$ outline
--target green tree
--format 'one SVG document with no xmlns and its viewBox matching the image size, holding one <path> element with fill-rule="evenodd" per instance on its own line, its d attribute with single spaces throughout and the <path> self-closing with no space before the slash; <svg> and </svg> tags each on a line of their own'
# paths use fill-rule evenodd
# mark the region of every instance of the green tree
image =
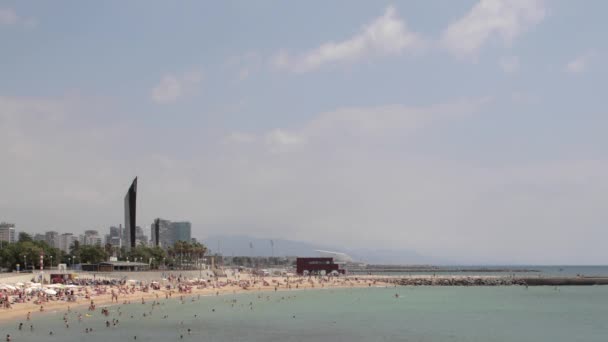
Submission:
<svg viewBox="0 0 608 342">
<path fill-rule="evenodd" d="M 95 245 L 91 246 L 92 245 L 87 245 L 79 247 L 78 252 L 73 254 L 78 257 L 78 259 L 81 263 L 85 263 L 94 264 L 104 261 L 108 260 L 108 255 L 103 247 Z"/>
<path fill-rule="evenodd" d="M 33 242 L 33 239 L 31 235 L 25 232 L 20 232 L 18 235 L 18 242 Z"/>
</svg>

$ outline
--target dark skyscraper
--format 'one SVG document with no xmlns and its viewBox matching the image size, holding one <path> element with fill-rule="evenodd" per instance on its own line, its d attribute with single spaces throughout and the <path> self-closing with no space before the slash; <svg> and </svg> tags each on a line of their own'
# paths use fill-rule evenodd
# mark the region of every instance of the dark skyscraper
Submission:
<svg viewBox="0 0 608 342">
<path fill-rule="evenodd" d="M 153 236 L 154 246 L 159 246 L 160 244 L 160 219 L 157 218 L 154 222 Z"/>
<path fill-rule="evenodd" d="M 133 181 L 131 186 L 126 194 L 124 202 L 125 206 L 125 229 L 127 230 L 130 242 L 129 245 L 133 249 L 136 245 L 136 209 L 137 187 L 137 176 Z"/>
</svg>

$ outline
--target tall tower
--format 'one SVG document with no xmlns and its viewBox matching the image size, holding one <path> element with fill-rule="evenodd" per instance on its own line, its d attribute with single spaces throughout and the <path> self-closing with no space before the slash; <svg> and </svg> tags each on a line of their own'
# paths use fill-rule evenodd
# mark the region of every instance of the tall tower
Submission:
<svg viewBox="0 0 608 342">
<path fill-rule="evenodd" d="M 160 219 L 158 218 L 156 219 L 155 219 L 153 227 L 154 227 L 153 232 L 153 236 L 154 246 L 160 246 Z"/>
<path fill-rule="evenodd" d="M 136 244 L 136 209 L 137 187 L 137 177 L 135 177 L 126 195 L 124 200 L 125 210 L 125 229 L 128 233 L 129 241 L 130 239 L 128 246 L 131 248 L 135 248 Z"/>
</svg>

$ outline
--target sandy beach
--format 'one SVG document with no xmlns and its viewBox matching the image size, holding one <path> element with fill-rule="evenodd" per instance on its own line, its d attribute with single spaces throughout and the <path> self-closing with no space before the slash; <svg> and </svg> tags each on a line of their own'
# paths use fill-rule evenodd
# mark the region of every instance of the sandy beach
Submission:
<svg viewBox="0 0 608 342">
<path fill-rule="evenodd" d="M 209 279 L 193 281 L 189 279 L 180 279 L 164 280 L 160 277 L 152 283 L 138 283 L 118 285 L 99 285 L 79 286 L 76 291 L 75 301 L 68 301 L 64 298 L 57 298 L 53 296 L 47 296 L 40 304 L 34 303 L 37 298 L 31 298 L 22 303 L 13 303 L 10 308 L 0 308 L 0 321 L 26 319 L 29 311 L 32 317 L 51 313 L 66 312 L 73 309 L 82 310 L 93 303 L 96 312 L 103 306 L 114 305 L 135 304 L 163 299 L 198 296 L 214 296 L 261 291 L 288 291 L 318 289 L 383 286 L 394 286 L 394 284 L 380 280 L 375 277 L 362 276 L 358 277 L 286 277 L 282 276 L 266 277 L 256 277 L 246 274 L 241 274 L 237 276 L 231 276 L 213 280 Z M 137 274 L 128 274 L 132 278 L 137 279 Z M 113 299 L 112 292 L 116 293 L 119 298 Z"/>
</svg>

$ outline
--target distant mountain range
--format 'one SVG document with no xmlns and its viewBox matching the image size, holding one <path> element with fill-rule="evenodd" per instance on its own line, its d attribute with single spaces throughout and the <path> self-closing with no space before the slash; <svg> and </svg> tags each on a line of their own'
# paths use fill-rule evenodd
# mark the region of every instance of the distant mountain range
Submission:
<svg viewBox="0 0 608 342">
<path fill-rule="evenodd" d="M 280 239 L 263 239 L 240 235 L 216 235 L 205 238 L 202 242 L 214 253 L 219 251 L 222 254 L 228 256 L 261 256 L 266 257 L 273 256 L 294 256 L 307 257 L 320 256 L 316 250 L 326 250 L 346 253 L 352 257 L 355 261 L 376 264 L 446 264 L 446 262 L 434 258 L 421 255 L 413 251 L 405 250 L 363 249 L 340 248 L 335 246 L 321 245 L 306 242 Z"/>
</svg>

